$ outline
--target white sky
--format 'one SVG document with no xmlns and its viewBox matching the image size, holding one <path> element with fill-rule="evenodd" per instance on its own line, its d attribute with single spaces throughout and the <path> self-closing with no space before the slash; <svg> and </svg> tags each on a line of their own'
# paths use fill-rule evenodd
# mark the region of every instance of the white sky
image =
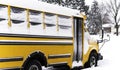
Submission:
<svg viewBox="0 0 120 70">
<path fill-rule="evenodd" d="M 94 0 L 85 0 L 86 4 L 87 5 L 91 5 Z M 95 0 L 99 2 L 98 3 L 109 1 L 110 0 Z"/>
<path fill-rule="evenodd" d="M 86 4 L 87 5 L 91 5 L 93 1 L 94 0 L 85 0 Z"/>
</svg>

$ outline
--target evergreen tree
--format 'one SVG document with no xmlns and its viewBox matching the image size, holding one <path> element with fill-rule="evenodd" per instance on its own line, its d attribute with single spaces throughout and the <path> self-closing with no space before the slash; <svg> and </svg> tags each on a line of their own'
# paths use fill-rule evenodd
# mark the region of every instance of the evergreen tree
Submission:
<svg viewBox="0 0 120 70">
<path fill-rule="evenodd" d="M 65 0 L 65 3 L 64 3 L 66 7 L 68 7 L 74 9 L 80 10 L 80 12 L 85 12 L 87 14 L 89 13 L 87 12 L 89 8 L 89 6 L 85 5 L 85 0 Z"/>
<path fill-rule="evenodd" d="M 64 4 L 63 0 L 42 0 L 40 1 L 46 2 L 52 4 L 64 5 Z"/>
<path fill-rule="evenodd" d="M 95 34 L 97 34 L 102 27 L 101 21 L 100 17 L 101 19 L 101 15 L 100 10 L 98 4 L 98 2 L 96 1 L 94 1 L 92 6 L 91 7 L 91 11 L 90 9 L 88 17 L 88 21 L 89 25 L 88 23 L 89 32 Z"/>
<path fill-rule="evenodd" d="M 80 10 L 80 12 L 85 12 L 87 15 L 88 13 L 89 6 L 85 5 L 85 0 L 40 0 L 44 2 L 56 4 L 68 7 L 69 8 Z"/>
</svg>

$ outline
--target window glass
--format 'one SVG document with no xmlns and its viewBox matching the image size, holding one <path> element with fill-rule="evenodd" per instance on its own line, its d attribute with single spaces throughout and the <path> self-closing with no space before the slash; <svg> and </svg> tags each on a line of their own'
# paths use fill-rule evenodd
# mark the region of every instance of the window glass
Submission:
<svg viewBox="0 0 120 70">
<path fill-rule="evenodd" d="M 56 25 L 56 15 L 47 13 L 45 15 L 45 22 L 46 26 L 51 27 Z"/>
<path fill-rule="evenodd" d="M 29 16 L 30 20 L 30 24 L 33 26 L 40 25 L 42 23 L 42 19 L 41 12 L 32 10 L 31 9 L 29 13 L 30 15 Z"/>
<path fill-rule="evenodd" d="M 59 28 L 62 29 L 67 29 L 71 28 L 71 26 L 63 25 L 59 25 Z"/>
<path fill-rule="evenodd" d="M 8 23 L 8 7 L 4 5 L 0 5 L 0 33 L 8 33 L 9 32 Z"/>
<path fill-rule="evenodd" d="M 41 12 L 33 10 L 30 10 L 30 15 L 39 15 Z"/>
<path fill-rule="evenodd" d="M 71 28 L 72 24 L 71 22 L 71 18 L 69 17 L 63 16 L 59 16 L 58 20 L 59 24 L 58 24 L 60 29 L 67 29 Z"/>
<path fill-rule="evenodd" d="M 59 32 L 60 35 L 64 35 L 67 36 L 65 35 L 69 36 L 72 36 L 72 21 L 70 17 L 64 16 L 58 16 L 58 20 Z M 68 34 L 66 34 L 66 33 L 67 33 Z"/>
<path fill-rule="evenodd" d="M 57 23 L 56 15 L 55 14 L 45 13 L 45 20 L 46 30 L 46 34 L 49 35 L 56 35 L 57 31 L 56 23 Z"/>
<path fill-rule="evenodd" d="M 11 20 L 13 24 L 18 24 L 23 23 L 26 19 L 26 14 L 25 9 L 21 8 L 13 7 L 11 7 Z"/>
<path fill-rule="evenodd" d="M 41 12 L 39 11 L 34 10 L 30 10 L 29 12 L 29 16 L 30 28 L 29 27 L 30 31 L 31 34 L 40 35 L 44 34 L 43 25 L 42 26 L 43 20 L 43 16 Z"/>
<path fill-rule="evenodd" d="M 22 8 L 11 7 L 11 12 L 16 13 L 20 13 L 24 12 L 24 9 Z"/>
<path fill-rule="evenodd" d="M 7 11 L 7 6 L 1 5 L 0 6 L 0 22 L 3 21 L 5 21 L 8 17 L 8 11 L 7 13 L 8 9 Z"/>
<path fill-rule="evenodd" d="M 11 33 L 13 33 L 17 34 L 15 33 L 20 34 L 26 34 L 27 32 L 27 24 L 28 24 L 26 20 L 27 18 L 27 16 L 26 9 L 22 8 L 15 7 L 11 6 L 11 16 L 10 14 L 11 20 L 11 26 L 12 24 L 11 29 Z"/>
<path fill-rule="evenodd" d="M 0 9 L 6 8 L 8 6 L 0 5 Z"/>
</svg>

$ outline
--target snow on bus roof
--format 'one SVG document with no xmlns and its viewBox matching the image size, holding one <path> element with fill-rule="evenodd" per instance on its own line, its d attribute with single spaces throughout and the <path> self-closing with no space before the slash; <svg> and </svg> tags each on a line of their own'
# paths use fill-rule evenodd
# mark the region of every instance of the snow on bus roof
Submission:
<svg viewBox="0 0 120 70">
<path fill-rule="evenodd" d="M 0 0 L 0 4 L 8 5 L 13 6 L 24 8 L 28 8 L 29 9 L 41 11 L 53 13 L 58 14 L 69 16 L 76 16 L 82 17 L 82 15 L 80 16 L 80 12 L 77 10 L 72 9 L 60 6 L 56 5 L 54 5 L 46 3 L 36 0 Z"/>
</svg>

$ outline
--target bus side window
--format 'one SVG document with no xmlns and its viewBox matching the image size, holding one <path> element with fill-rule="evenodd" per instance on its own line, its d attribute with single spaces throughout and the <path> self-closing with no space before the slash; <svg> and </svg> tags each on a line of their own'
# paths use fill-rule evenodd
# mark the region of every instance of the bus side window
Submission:
<svg viewBox="0 0 120 70">
<path fill-rule="evenodd" d="M 27 29 L 26 16 L 26 9 L 22 8 L 15 7 L 11 7 L 11 16 L 10 14 L 11 20 L 11 29 L 12 33 L 16 33 L 23 34 L 27 33 Z"/>
<path fill-rule="evenodd" d="M 59 16 L 58 19 L 59 32 L 60 35 L 68 36 L 72 36 L 72 22 L 70 17 L 64 16 Z"/>
<path fill-rule="evenodd" d="M 56 35 L 57 34 L 56 23 L 56 19 L 57 21 L 56 16 L 56 15 L 49 13 L 45 13 L 45 24 L 46 28 L 45 31 L 46 29 L 46 34 L 49 35 Z"/>
<path fill-rule="evenodd" d="M 7 21 L 8 17 L 8 7 L 4 5 L 0 5 L 0 33 L 5 33 L 9 32 L 8 26 L 9 28 L 8 23 L 8 19 Z"/>
<path fill-rule="evenodd" d="M 8 18 L 7 11 L 7 6 L 0 5 L 0 21 L 3 21 L 7 19 Z"/>
<path fill-rule="evenodd" d="M 26 19 L 25 14 L 25 9 L 15 7 L 11 7 L 11 21 L 15 24 L 23 23 Z"/>
<path fill-rule="evenodd" d="M 30 10 L 29 13 L 29 20 L 30 26 L 29 30 L 30 28 L 30 33 L 33 34 L 39 34 L 39 35 L 43 34 L 43 30 L 42 21 L 42 15 L 40 11 Z"/>
</svg>

